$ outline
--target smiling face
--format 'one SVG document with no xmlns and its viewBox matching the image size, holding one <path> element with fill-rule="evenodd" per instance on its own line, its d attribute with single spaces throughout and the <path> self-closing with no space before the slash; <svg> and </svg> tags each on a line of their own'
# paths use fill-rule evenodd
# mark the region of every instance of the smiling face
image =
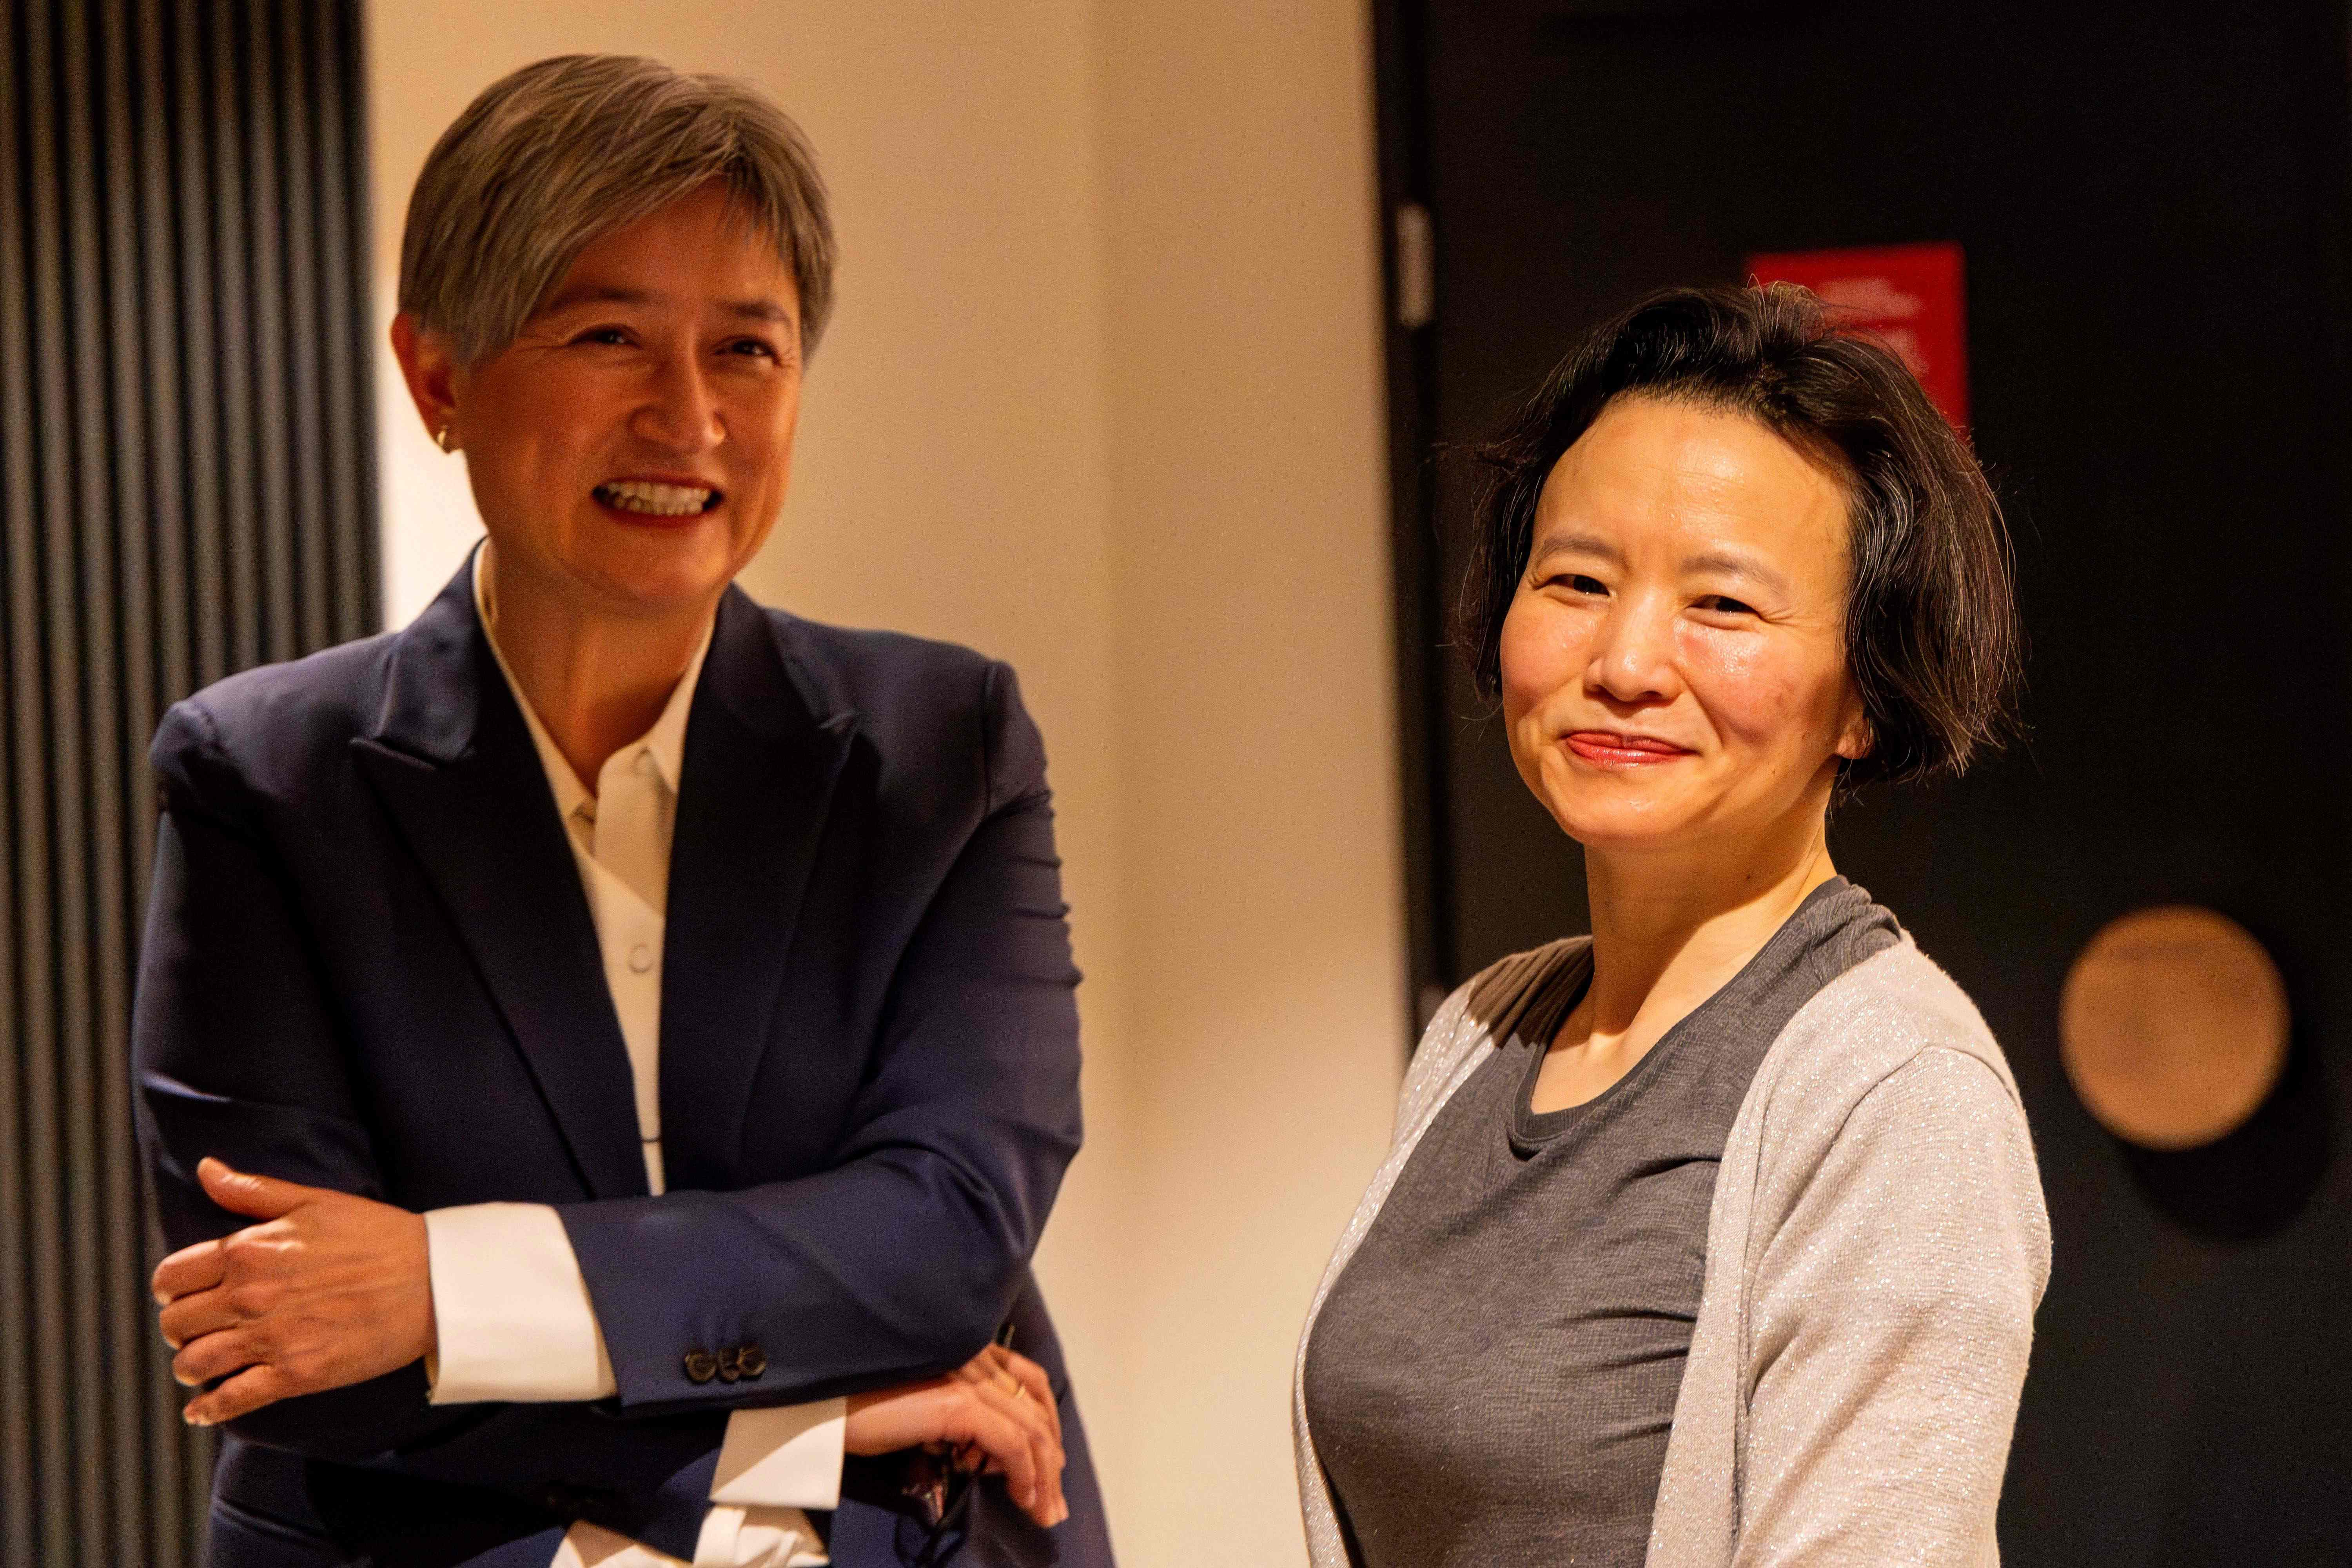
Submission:
<svg viewBox="0 0 2352 1568">
<path fill-rule="evenodd" d="M 802 374 L 797 289 L 776 247 L 730 212 L 722 191 L 712 186 L 588 245 L 511 343 L 469 366 L 446 363 L 446 346 L 410 327 L 403 356 L 429 424 L 439 418 L 466 454 L 473 493 L 497 551 L 500 581 L 556 593 L 589 614 L 657 616 L 707 609 L 757 550 L 774 523 L 787 489 Z"/>
<path fill-rule="evenodd" d="M 1631 395 L 1613 402 L 1554 465 L 1538 501 L 1529 558 L 1501 633 L 1502 696 L 1511 750 L 1522 778 L 1569 835 L 1591 847 L 1634 850 L 1749 844 L 1789 831 L 1816 832 L 1834 784 L 1838 758 L 1863 755 L 1870 742 L 1861 700 L 1846 668 L 1843 634 L 1849 502 L 1840 477 L 1753 418 L 1701 405 Z"/>
</svg>

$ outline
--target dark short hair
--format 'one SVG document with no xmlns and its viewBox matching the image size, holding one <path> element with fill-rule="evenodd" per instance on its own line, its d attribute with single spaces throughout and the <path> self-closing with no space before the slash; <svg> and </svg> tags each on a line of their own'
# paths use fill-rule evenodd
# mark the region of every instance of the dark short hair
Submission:
<svg viewBox="0 0 2352 1568">
<path fill-rule="evenodd" d="M 1844 617 L 1845 657 L 1874 735 L 1870 755 L 1844 765 L 1845 784 L 1961 772 L 1979 750 L 1999 745 L 2011 727 L 2022 657 L 2009 539 L 1997 500 L 1974 456 L 1897 356 L 1874 339 L 1842 333 L 1812 293 L 1792 286 L 1681 289 L 1653 295 L 1594 331 L 1475 455 L 1488 470 L 1456 618 L 1456 638 L 1483 695 L 1499 694 L 1501 631 L 1529 556 L 1538 498 L 1556 463 L 1612 402 L 1629 394 L 1745 413 L 1837 472 L 1849 490 L 1849 588 Z"/>
</svg>

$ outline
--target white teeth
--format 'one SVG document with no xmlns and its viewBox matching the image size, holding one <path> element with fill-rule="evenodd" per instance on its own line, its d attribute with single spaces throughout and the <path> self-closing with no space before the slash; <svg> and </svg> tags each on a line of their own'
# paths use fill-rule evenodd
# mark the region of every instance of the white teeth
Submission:
<svg viewBox="0 0 2352 1568">
<path fill-rule="evenodd" d="M 709 488 L 678 486 L 644 481 L 619 481 L 598 486 L 595 494 L 604 502 L 623 510 L 655 515 L 677 516 L 695 514 L 706 510 L 715 492 Z"/>
</svg>

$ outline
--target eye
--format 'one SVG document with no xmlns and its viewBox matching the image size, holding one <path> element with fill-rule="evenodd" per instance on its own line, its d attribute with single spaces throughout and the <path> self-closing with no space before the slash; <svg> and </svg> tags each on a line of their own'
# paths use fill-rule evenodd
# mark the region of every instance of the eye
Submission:
<svg viewBox="0 0 2352 1568">
<path fill-rule="evenodd" d="M 1757 613 L 1751 605 L 1725 595 L 1710 595 L 1696 600 L 1695 607 L 1721 615 L 1754 616 Z"/>
<path fill-rule="evenodd" d="M 610 346 L 625 346 L 629 340 L 628 329 L 616 325 L 604 325 L 589 328 L 575 335 L 571 341 L 575 344 L 590 344 Z"/>
<path fill-rule="evenodd" d="M 1590 596 L 1606 596 L 1609 591 L 1607 585 L 1597 578 L 1583 574 L 1558 574 L 1545 580 L 1541 586 L 1564 588 L 1574 594 Z"/>
<path fill-rule="evenodd" d="M 777 350 L 768 342 L 755 338 L 743 338 L 730 341 L 723 346 L 721 352 L 726 354 L 751 357 L 780 358 Z"/>
</svg>

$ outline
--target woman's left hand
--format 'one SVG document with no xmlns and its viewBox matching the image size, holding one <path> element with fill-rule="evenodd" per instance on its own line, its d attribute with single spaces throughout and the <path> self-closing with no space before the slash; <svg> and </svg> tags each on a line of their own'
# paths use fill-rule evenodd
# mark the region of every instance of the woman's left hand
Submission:
<svg viewBox="0 0 2352 1568">
<path fill-rule="evenodd" d="M 1045 1373 L 1035 1363 L 1003 1347 L 992 1345 L 948 1375 L 849 1398 L 845 1443 L 848 1453 L 871 1456 L 918 1447 L 955 1452 L 960 1464 L 1003 1475 L 1014 1501 L 1043 1528 L 1051 1528 L 1069 1516 L 1060 1482 L 1065 1462 L 1057 1405 Z"/>
</svg>

